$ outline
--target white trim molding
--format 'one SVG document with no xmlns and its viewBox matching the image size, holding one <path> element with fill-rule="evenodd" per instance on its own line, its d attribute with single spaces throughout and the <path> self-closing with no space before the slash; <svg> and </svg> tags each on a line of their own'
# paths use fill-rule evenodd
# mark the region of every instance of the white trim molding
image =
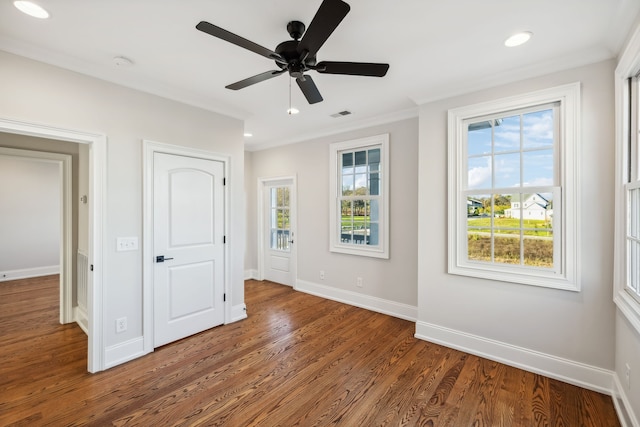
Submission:
<svg viewBox="0 0 640 427">
<path fill-rule="evenodd" d="M 225 322 L 227 323 L 231 323 L 239 321 L 247 318 L 247 311 L 246 304 L 242 303 L 242 304 L 232 306 L 231 311 L 231 316 L 229 322 Z"/>
<path fill-rule="evenodd" d="M 415 337 L 424 340 L 459 350 L 531 372 L 539 374 L 585 388 L 609 395 L 612 395 L 612 388 L 614 372 L 612 371 L 513 345 L 437 325 L 424 322 L 417 322 Z"/>
<path fill-rule="evenodd" d="M 23 279 L 28 278 L 38 277 L 50 275 L 60 274 L 61 270 L 59 265 L 55 265 L 49 266 L 38 267 L 23 269 L 0 271 L 0 282 L 6 281 Z"/>
<path fill-rule="evenodd" d="M 640 426 L 640 422 L 634 413 L 630 402 L 626 394 L 619 378 L 617 374 L 615 374 L 613 383 L 612 398 L 617 415 L 622 427 L 635 427 Z"/>
<path fill-rule="evenodd" d="M 137 337 L 130 340 L 107 347 L 105 351 L 105 370 L 110 368 L 145 355 L 146 353 L 144 349 L 144 341 L 143 337 Z"/>
<path fill-rule="evenodd" d="M 302 280 L 297 280 L 294 290 L 339 302 L 387 315 L 414 322 L 416 321 L 418 312 L 416 306 L 401 303 L 350 291 L 331 287 Z"/>
</svg>

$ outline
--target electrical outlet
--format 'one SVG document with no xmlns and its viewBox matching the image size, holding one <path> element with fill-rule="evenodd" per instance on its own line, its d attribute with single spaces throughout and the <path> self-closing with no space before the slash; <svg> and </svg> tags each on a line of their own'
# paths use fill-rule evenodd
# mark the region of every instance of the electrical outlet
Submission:
<svg viewBox="0 0 640 427">
<path fill-rule="evenodd" d="M 629 390 L 630 390 L 630 372 L 631 370 L 630 365 L 631 364 L 627 363 L 625 365 L 625 375 L 626 385 Z"/>
<path fill-rule="evenodd" d="M 363 278 L 361 277 L 357 277 L 356 286 L 362 288 L 363 286 Z"/>
<path fill-rule="evenodd" d="M 127 318 L 125 317 L 121 317 L 123 318 L 116 319 L 116 333 L 121 333 L 126 331 L 127 329 Z"/>
<path fill-rule="evenodd" d="M 320 270 L 319 275 L 320 279 L 323 280 L 325 279 L 325 272 L 324 270 Z"/>
</svg>

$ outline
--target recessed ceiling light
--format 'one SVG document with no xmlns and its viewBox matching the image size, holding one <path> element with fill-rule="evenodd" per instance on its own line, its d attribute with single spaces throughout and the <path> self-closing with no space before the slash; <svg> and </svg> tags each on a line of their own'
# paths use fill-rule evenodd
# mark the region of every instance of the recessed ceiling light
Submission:
<svg viewBox="0 0 640 427">
<path fill-rule="evenodd" d="M 117 56 L 113 58 L 113 60 L 114 64 L 119 67 L 129 67 L 133 65 L 133 61 L 123 56 Z"/>
<path fill-rule="evenodd" d="M 248 132 L 246 132 L 245 134 L 244 132 L 244 137 L 245 137 L 249 138 L 253 136 L 253 134 Z"/>
<path fill-rule="evenodd" d="M 49 17 L 49 13 L 45 9 L 38 5 L 29 1 L 14 1 L 14 6 L 22 12 L 33 17 L 41 19 L 45 19 Z"/>
<path fill-rule="evenodd" d="M 521 45 L 525 43 L 531 38 L 532 34 L 531 32 L 527 31 L 515 34 L 510 37 L 504 42 L 505 46 L 509 47 L 513 47 Z"/>
<path fill-rule="evenodd" d="M 292 107 L 288 109 L 287 112 L 290 115 L 294 115 L 299 113 L 299 110 L 297 108 L 293 107 Z"/>
</svg>

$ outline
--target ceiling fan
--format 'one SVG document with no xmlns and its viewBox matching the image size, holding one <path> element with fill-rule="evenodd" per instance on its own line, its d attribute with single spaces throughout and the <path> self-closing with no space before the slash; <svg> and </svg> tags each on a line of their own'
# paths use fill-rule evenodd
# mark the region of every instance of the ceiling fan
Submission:
<svg viewBox="0 0 640 427">
<path fill-rule="evenodd" d="M 376 63 L 324 61 L 316 62 L 316 55 L 318 51 L 344 18 L 350 10 L 350 6 L 342 0 L 323 0 L 323 1 L 306 31 L 304 23 L 297 21 L 288 22 L 287 29 L 293 40 L 281 42 L 273 51 L 205 21 L 198 22 L 196 29 L 246 49 L 275 61 L 279 69 L 261 73 L 226 86 L 227 89 L 238 90 L 272 78 L 286 72 L 295 79 L 310 105 L 324 100 L 310 75 L 304 73 L 310 70 L 314 70 L 319 73 L 364 76 L 381 77 L 385 76 L 390 64 Z"/>
</svg>

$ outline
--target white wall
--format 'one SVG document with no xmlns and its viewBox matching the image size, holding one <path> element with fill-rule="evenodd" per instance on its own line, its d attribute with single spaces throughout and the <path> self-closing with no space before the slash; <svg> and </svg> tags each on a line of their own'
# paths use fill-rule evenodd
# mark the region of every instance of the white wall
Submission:
<svg viewBox="0 0 640 427">
<path fill-rule="evenodd" d="M 615 312 L 612 297 L 614 126 L 613 60 L 422 105 L 420 111 L 420 171 L 418 303 L 419 319 L 416 330 L 418 336 L 462 348 L 466 346 L 471 353 L 480 353 L 558 377 L 565 376 L 588 387 L 610 390 L 611 372 L 614 366 Z M 582 243 L 582 254 L 579 260 L 582 292 L 565 291 L 451 275 L 446 271 L 447 225 L 447 113 L 449 109 L 570 83 L 577 81 L 582 83 L 582 121 L 580 147 L 579 217 Z"/>
<path fill-rule="evenodd" d="M 104 257 L 104 273 L 103 294 L 105 350 L 124 345 L 123 358 L 128 357 L 126 344 L 135 341 L 139 342 L 142 335 L 142 251 L 116 252 L 116 239 L 120 236 L 142 236 L 142 139 L 196 148 L 229 155 L 231 159 L 229 182 L 231 195 L 229 232 L 231 303 L 235 306 L 244 304 L 243 279 L 244 236 L 243 157 L 243 123 L 239 120 L 130 89 L 0 51 L 0 117 L 51 125 L 61 128 L 106 134 L 107 140 L 107 166 L 105 228 L 103 245 Z M 128 317 L 128 331 L 115 334 L 115 318 Z"/>
<path fill-rule="evenodd" d="M 30 159 L 0 154 L 0 280 L 8 280 L 18 277 L 32 277 L 45 274 L 55 274 L 59 272 L 60 256 L 61 209 L 60 166 L 57 162 Z"/>
<path fill-rule="evenodd" d="M 251 153 L 253 167 L 251 179 L 266 178 L 289 175 L 297 175 L 298 230 L 296 242 L 298 246 L 298 277 L 296 288 L 321 294 L 327 297 L 341 300 L 392 314 L 415 318 L 417 259 L 417 193 L 416 179 L 418 167 L 418 126 L 417 117 L 379 126 Z M 384 260 L 329 252 L 329 143 L 360 138 L 383 133 L 390 133 L 390 260 Z M 257 269 L 256 252 L 246 259 L 254 262 L 246 268 Z M 250 223 L 257 223 L 255 206 L 250 211 Z M 356 287 L 356 277 L 362 277 L 365 285 L 361 288 Z M 255 184 L 249 199 L 256 200 Z M 325 279 L 320 281 L 319 270 L 325 270 Z"/>
</svg>

